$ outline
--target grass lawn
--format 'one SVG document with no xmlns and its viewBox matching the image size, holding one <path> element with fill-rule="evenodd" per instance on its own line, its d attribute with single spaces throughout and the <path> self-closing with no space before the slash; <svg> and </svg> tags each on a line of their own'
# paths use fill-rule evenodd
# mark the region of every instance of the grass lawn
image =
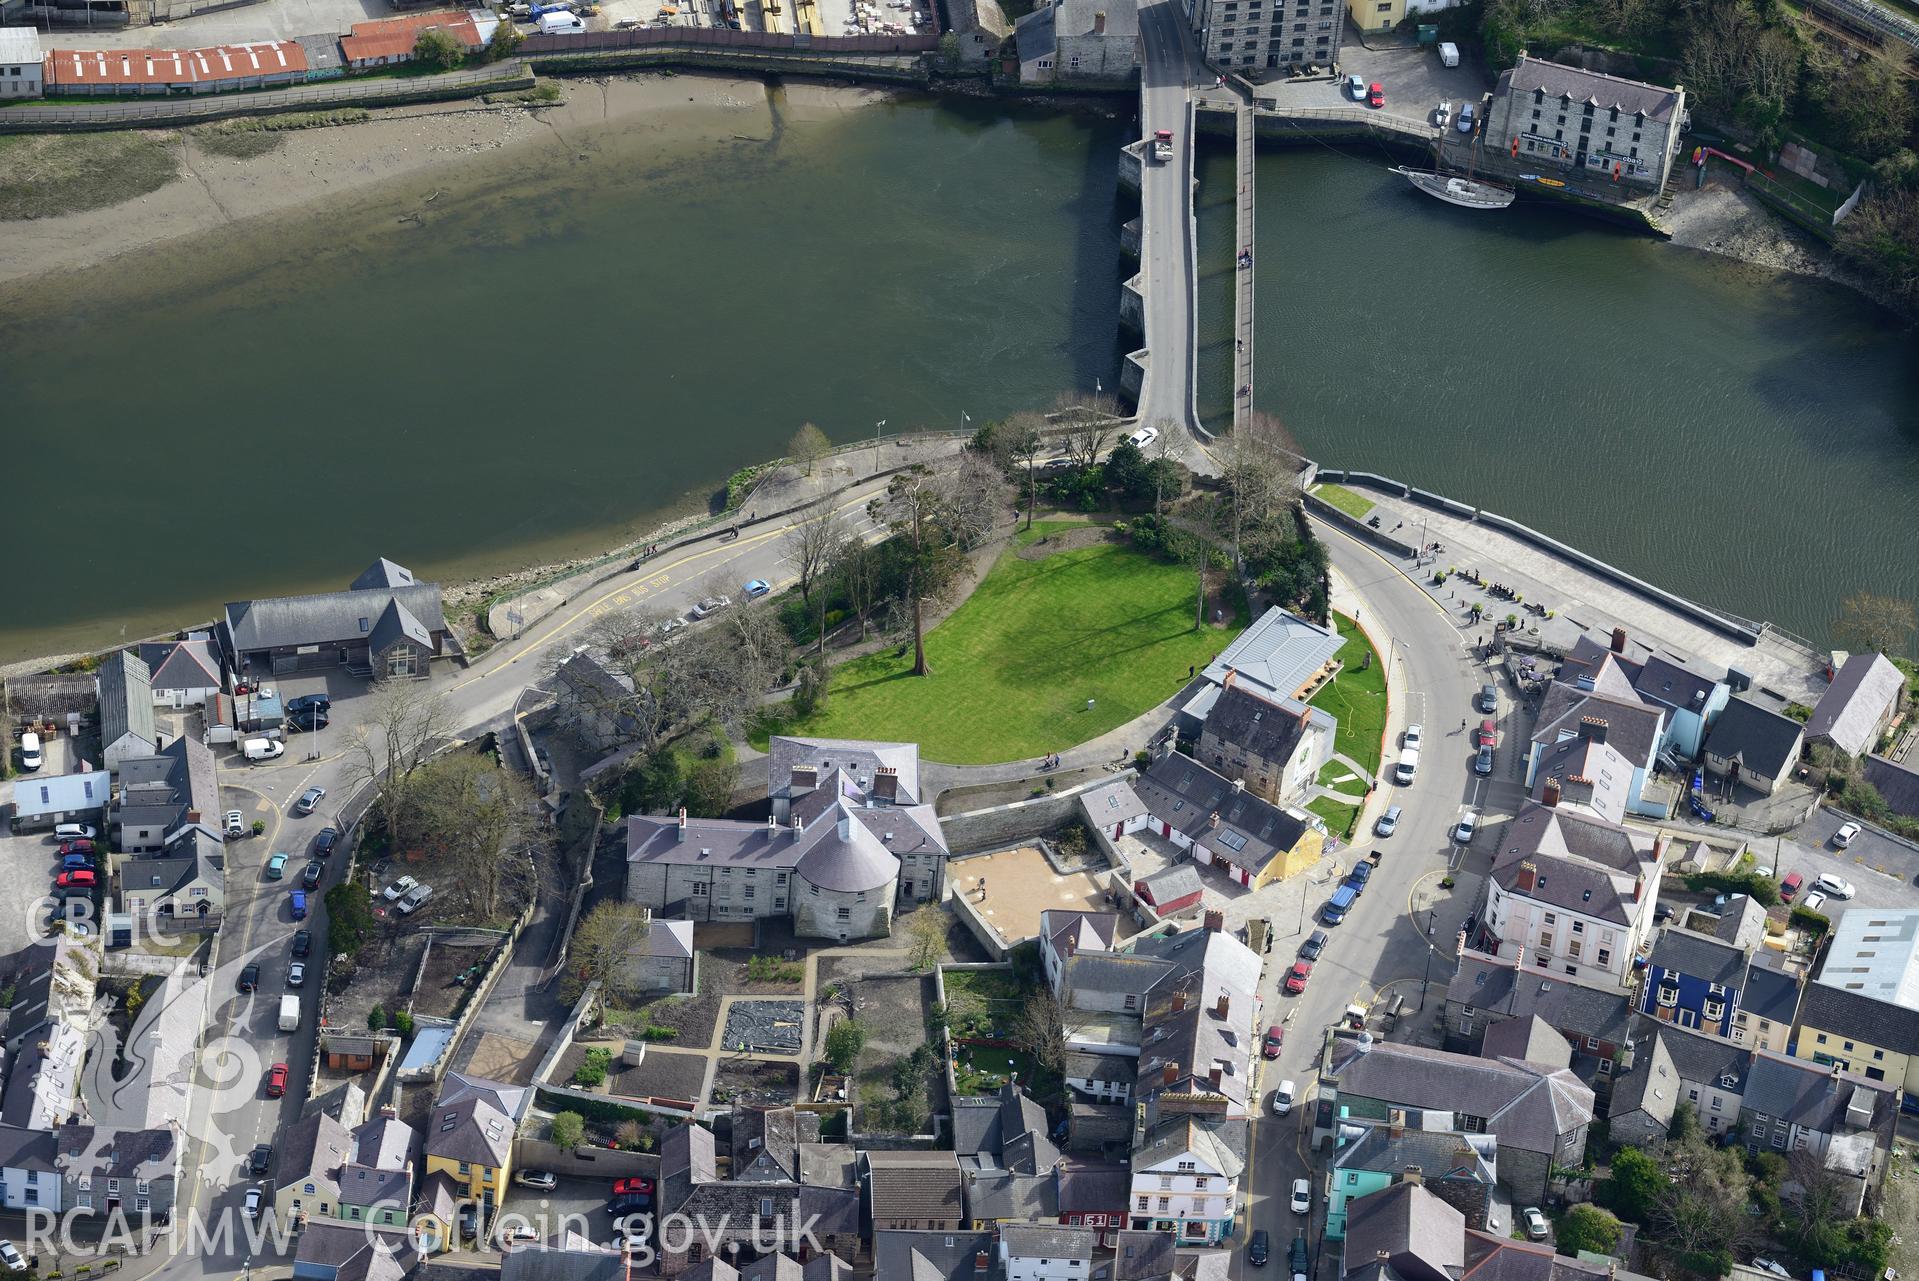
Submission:
<svg viewBox="0 0 1919 1281">
<path fill-rule="evenodd" d="M 1188 678 L 1187 668 L 1207 664 L 1247 623 L 1245 600 L 1236 600 L 1228 625 L 1193 628 L 1196 583 L 1192 571 L 1113 542 L 1076 548 L 1035 560 L 1021 559 L 1016 549 L 1049 532 L 1081 525 L 1039 523 L 1003 554 L 969 599 L 925 638 L 931 677 L 911 677 L 911 655 L 888 649 L 847 664 L 834 673 L 827 706 L 799 721 L 769 718 L 754 736 L 755 747 L 772 731 L 842 738 L 917 741 L 926 760 L 970 765 L 1034 757 L 1081 743 L 1122 725 L 1176 692 Z"/>
<path fill-rule="evenodd" d="M 1012 1072 L 1017 1072 L 1022 1086 L 1038 1100 L 1045 1100 L 1057 1094 L 1060 1083 L 1057 1076 L 1038 1067 L 1029 1055 L 1017 1049 L 961 1045 L 955 1067 L 955 1086 L 960 1097 L 996 1094 Z"/>
<path fill-rule="evenodd" d="M 996 1020 L 1001 1023 L 1008 1022 L 1025 1002 L 1027 993 L 1010 971 L 949 971 L 943 974 L 948 1006 L 948 1026 L 957 1035 L 988 1034 Z"/>
<path fill-rule="evenodd" d="M 1328 483 L 1318 485 L 1313 491 L 1315 495 L 1342 512 L 1356 519 L 1363 519 L 1372 511 L 1375 505 L 1372 501 L 1353 491 L 1338 485 Z"/>
<path fill-rule="evenodd" d="M 1335 750 L 1360 764 L 1377 780 L 1380 765 L 1382 736 L 1386 719 L 1385 669 L 1380 657 L 1350 618 L 1336 614 L 1333 619 L 1346 642 L 1337 657 L 1343 666 L 1337 677 L 1316 694 L 1310 702 L 1338 718 Z M 1361 670 L 1370 654 L 1371 666 Z"/>
<path fill-rule="evenodd" d="M 1358 806 L 1342 804 L 1327 797 L 1318 797 L 1309 802 L 1306 809 L 1324 820 L 1332 836 L 1344 839 Z"/>
</svg>

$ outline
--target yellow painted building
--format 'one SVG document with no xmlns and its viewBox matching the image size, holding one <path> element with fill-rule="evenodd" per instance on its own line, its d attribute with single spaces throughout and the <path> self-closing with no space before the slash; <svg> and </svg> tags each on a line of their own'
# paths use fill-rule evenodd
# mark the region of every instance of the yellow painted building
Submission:
<svg viewBox="0 0 1919 1281">
<path fill-rule="evenodd" d="M 1365 33 L 1373 33 L 1389 30 L 1405 18 L 1406 12 L 1404 0 L 1347 0 L 1348 15 L 1355 26 Z"/>
<path fill-rule="evenodd" d="M 1149 817 L 1143 828 L 1191 852 L 1196 863 L 1212 867 L 1236 883 L 1253 890 L 1302 873 L 1320 861 L 1326 837 L 1321 821 L 1303 810 L 1276 806 L 1176 750 L 1154 761 L 1133 786 Z"/>
<path fill-rule="evenodd" d="M 1800 1005 L 1795 1057 L 1842 1068 L 1847 1072 L 1903 1090 L 1908 1096 L 1919 1097 L 1919 1010 L 1913 1010 L 1820 981 L 1807 984 Z"/>
<path fill-rule="evenodd" d="M 525 1102 L 526 1089 L 454 1072 L 448 1075 L 440 1098 L 430 1113 L 424 1147 L 425 1175 L 444 1174 L 463 1195 L 496 1206 L 502 1205 L 508 1188 L 517 1116 Z"/>
</svg>

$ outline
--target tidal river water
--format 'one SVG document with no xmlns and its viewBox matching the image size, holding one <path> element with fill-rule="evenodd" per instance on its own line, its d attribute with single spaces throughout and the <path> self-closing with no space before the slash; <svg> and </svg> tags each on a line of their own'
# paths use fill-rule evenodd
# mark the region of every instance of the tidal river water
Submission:
<svg viewBox="0 0 1919 1281">
<path fill-rule="evenodd" d="M 500 159 L 434 199 L 388 193 L 251 236 L 188 243 L 10 292 L 0 325 L 0 403 L 11 540 L 0 661 L 100 644 L 204 619 L 229 598 L 338 587 L 378 554 L 443 579 L 497 572 L 608 546 L 706 498 L 732 469 L 771 455 L 808 419 L 837 440 L 983 420 L 1116 378 L 1119 255 L 1114 156 L 1128 121 L 900 101 L 786 119 L 775 95 L 760 137 L 689 124 L 675 140 L 608 127 L 525 160 Z M 1840 596 L 1856 585 L 1919 596 L 1919 344 L 1884 314 L 1836 287 L 1767 276 L 1548 211 L 1474 217 L 1414 198 L 1368 158 L 1317 150 L 1261 158 L 1259 396 L 1317 459 L 1384 472 L 1510 514 L 1676 589 L 1820 638 Z M 1203 177 L 1206 324 L 1223 336 L 1233 247 L 1222 166 Z M 1226 370 L 1216 341 L 1201 370 L 1223 408 Z"/>
</svg>

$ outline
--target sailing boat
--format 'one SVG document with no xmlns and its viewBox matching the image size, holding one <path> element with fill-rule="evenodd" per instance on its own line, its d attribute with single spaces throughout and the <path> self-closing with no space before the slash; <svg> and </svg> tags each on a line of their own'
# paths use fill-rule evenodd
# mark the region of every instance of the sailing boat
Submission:
<svg viewBox="0 0 1919 1281">
<path fill-rule="evenodd" d="M 1447 172 L 1443 167 L 1441 157 L 1445 126 L 1444 121 L 1435 136 L 1434 167 L 1430 170 L 1416 169 L 1406 166 L 1393 167 L 1390 171 L 1402 175 L 1416 188 L 1438 199 L 1460 207 L 1479 210 L 1504 209 L 1517 197 L 1514 189 L 1503 184 L 1473 178 L 1474 161 L 1480 137 L 1475 133 L 1466 173 Z"/>
</svg>

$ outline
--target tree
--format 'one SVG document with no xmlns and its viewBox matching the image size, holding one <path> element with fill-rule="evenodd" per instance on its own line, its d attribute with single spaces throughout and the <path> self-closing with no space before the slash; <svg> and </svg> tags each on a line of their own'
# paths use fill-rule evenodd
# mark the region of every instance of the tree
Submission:
<svg viewBox="0 0 1919 1281">
<path fill-rule="evenodd" d="M 689 682 L 694 713 L 730 730 L 737 730 L 758 717 L 767 691 L 779 684 L 791 657 L 791 641 L 774 610 L 763 605 L 736 607 L 726 611 L 691 645 L 681 645 L 681 679 Z"/>
<path fill-rule="evenodd" d="M 1152 492 L 1154 514 L 1165 516 L 1168 501 L 1180 495 L 1184 488 L 1184 480 L 1181 468 L 1173 456 L 1179 439 L 1180 428 L 1170 420 L 1161 420 L 1158 435 L 1152 445 L 1152 458 L 1148 465 L 1146 487 Z"/>
<path fill-rule="evenodd" d="M 732 798 L 738 786 L 739 770 L 737 761 L 729 751 L 722 750 L 719 754 L 699 759 L 687 773 L 685 785 L 685 801 L 688 812 L 697 818 L 722 818 L 732 806 Z"/>
<path fill-rule="evenodd" d="M 859 623 L 861 642 L 866 638 L 871 614 L 879 595 L 879 550 L 864 539 L 848 534 L 835 548 L 828 562 L 827 573 L 847 600 Z"/>
<path fill-rule="evenodd" d="M 1147 489 L 1147 462 L 1140 448 L 1128 437 L 1120 441 L 1109 453 L 1104 464 L 1104 474 L 1107 484 L 1122 496 L 1134 497 Z"/>
<path fill-rule="evenodd" d="M 584 1136 L 584 1121 L 579 1113 L 568 1111 L 555 1114 L 551 1123 L 550 1137 L 555 1146 L 565 1150 L 571 1150 L 580 1144 Z"/>
<path fill-rule="evenodd" d="M 1045 449 L 1044 419 L 1029 411 L 1016 414 L 1002 425 L 1000 436 L 1004 441 L 1009 458 L 1023 466 L 1026 472 L 1026 528 L 1030 529 L 1033 521 L 1037 489 L 1037 459 Z"/>
<path fill-rule="evenodd" d="M 788 455 L 796 467 L 803 467 L 805 474 L 811 477 L 818 462 L 829 454 L 832 448 L 830 441 L 821 429 L 811 422 L 805 422 L 796 432 L 788 445 Z"/>
<path fill-rule="evenodd" d="M 945 951 L 947 926 L 944 912 L 935 904 L 928 903 L 907 917 L 906 930 L 914 970 L 928 970 Z"/>
<path fill-rule="evenodd" d="M 803 601 L 810 605 L 813 601 L 813 592 L 832 555 L 846 534 L 829 496 L 812 503 L 791 526 L 783 537 L 782 543 L 798 574 L 798 583 Z M 824 610 L 824 592 L 819 606 Z"/>
<path fill-rule="evenodd" d="M 384 678 L 375 681 L 365 702 L 364 732 L 346 744 L 343 774 L 350 784 L 369 783 L 375 785 L 374 808 L 385 822 L 397 850 L 402 849 L 411 829 L 415 776 L 442 740 L 450 737 L 454 725 L 444 700 L 426 681 Z"/>
<path fill-rule="evenodd" d="M 1916 627 L 1914 606 L 1910 601 L 1861 590 L 1848 597 L 1843 603 L 1841 615 L 1834 625 L 1834 632 L 1840 638 L 1865 650 L 1897 655 L 1904 652 Z"/>
<path fill-rule="evenodd" d="M 534 879 L 528 848 L 538 837 L 536 801 L 523 775 L 501 769 L 490 757 L 457 751 L 426 764 L 415 774 L 413 811 L 419 832 L 414 842 L 443 866 L 458 870 L 453 880 L 482 916 L 493 917 L 502 912 L 504 891 L 510 886 L 528 886 Z"/>
<path fill-rule="evenodd" d="M 867 1037 L 864 1029 L 856 1020 L 842 1019 L 827 1033 L 823 1054 L 834 1071 L 842 1075 L 850 1073 L 858 1061 Z"/>
<path fill-rule="evenodd" d="M 1837 242 L 1840 254 L 1870 272 L 1892 295 L 1908 304 L 1919 303 L 1919 188 L 1884 184 L 1864 197 L 1851 215 L 1838 225 Z"/>
<path fill-rule="evenodd" d="M 1637 1148 L 1621 1148 L 1612 1158 L 1609 1178 L 1600 1185 L 1601 1200 L 1621 1218 L 1642 1223 L 1648 1221 L 1666 1187 L 1665 1177 L 1653 1157 Z"/>
<path fill-rule="evenodd" d="M 876 519 L 885 521 L 898 539 L 905 554 L 906 579 L 904 601 L 909 611 L 914 659 L 913 676 L 931 675 L 924 648 L 924 615 L 928 606 L 944 598 L 954 587 L 964 561 L 960 546 L 946 524 L 951 514 L 949 487 L 923 466 L 917 466 L 894 476 L 885 495 L 872 501 L 868 509 Z"/>
<path fill-rule="evenodd" d="M 503 21 L 497 24 L 493 33 L 488 42 L 484 55 L 486 62 L 497 62 L 512 56 L 518 52 L 525 38 L 514 23 Z"/>
<path fill-rule="evenodd" d="M 450 70 L 460 65 L 465 57 L 465 48 L 451 33 L 440 27 L 430 27 L 418 33 L 413 52 L 413 60 L 441 70 Z"/>
<path fill-rule="evenodd" d="M 370 894 L 365 885 L 355 880 L 338 884 L 327 891 L 323 899 L 327 909 L 329 953 L 333 956 L 351 956 L 361 948 L 374 924 Z"/>
<path fill-rule="evenodd" d="M 1099 463 L 1114 429 L 1113 419 L 1102 417 L 1081 422 L 1066 434 L 1064 439 L 1068 454 L 1079 467 L 1090 467 Z"/>
<path fill-rule="evenodd" d="M 1066 1049 L 1062 1006 L 1049 988 L 1039 987 L 1030 993 L 1025 1003 L 1015 1015 L 1012 1022 L 1011 1037 L 1017 1047 L 1030 1055 L 1039 1066 L 1057 1072 L 1063 1068 Z"/>
<path fill-rule="evenodd" d="M 1750 1239 L 1755 1229 L 1746 1209 L 1750 1199 L 1750 1178 L 1737 1152 L 1713 1146 L 1697 1136 L 1680 1141 L 1669 1141 L 1663 1152 L 1670 1176 L 1648 1223 L 1670 1246 L 1685 1253 L 1717 1255 L 1736 1251 Z"/>
<path fill-rule="evenodd" d="M 1696 1111 L 1687 1103 L 1679 1103 L 1675 1109 L 1673 1118 L 1669 1128 L 1669 1138 L 1676 1144 L 1683 1144 L 1700 1141 L 1702 1131 Z"/>
<path fill-rule="evenodd" d="M 1817 45 L 1808 51 L 1808 93 L 1837 130 L 1841 146 L 1873 162 L 1898 150 L 1911 130 L 1915 107 L 1905 80 L 1906 53 L 1903 46 L 1890 41 L 1883 50 L 1863 52 L 1856 57 Z"/>
<path fill-rule="evenodd" d="M 1617 1246 L 1621 1233 L 1621 1222 L 1611 1213 L 1594 1205 L 1579 1204 L 1572 1207 L 1561 1217 L 1555 1232 L 1555 1245 L 1561 1254 L 1576 1255 L 1583 1250 L 1609 1256 Z"/>
<path fill-rule="evenodd" d="M 568 945 L 566 974 L 562 986 L 563 1000 L 576 1001 L 585 988 L 596 982 L 611 990 L 625 992 L 618 979 L 628 958 L 646 941 L 650 928 L 650 913 L 640 905 L 609 899 L 601 903 L 580 920 Z"/>
</svg>

